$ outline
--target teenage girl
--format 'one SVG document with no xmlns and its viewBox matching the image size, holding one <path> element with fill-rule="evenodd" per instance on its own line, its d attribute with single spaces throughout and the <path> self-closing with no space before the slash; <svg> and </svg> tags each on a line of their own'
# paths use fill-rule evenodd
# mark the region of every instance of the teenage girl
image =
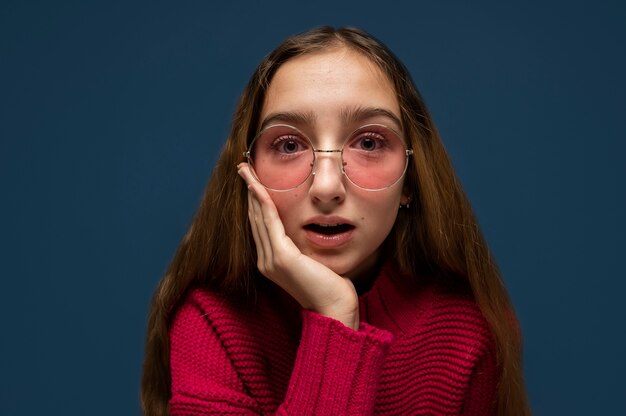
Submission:
<svg viewBox="0 0 626 416">
<path fill-rule="evenodd" d="M 383 44 L 361 30 L 323 28 L 289 38 L 261 62 L 243 93 L 233 119 L 232 130 L 210 180 L 199 209 L 168 270 L 155 292 L 150 314 L 142 389 L 142 404 L 146 415 L 262 414 L 297 415 L 411 415 L 416 414 L 529 415 L 520 363 L 521 339 L 514 312 L 498 272 L 430 116 L 405 67 Z"/>
</svg>

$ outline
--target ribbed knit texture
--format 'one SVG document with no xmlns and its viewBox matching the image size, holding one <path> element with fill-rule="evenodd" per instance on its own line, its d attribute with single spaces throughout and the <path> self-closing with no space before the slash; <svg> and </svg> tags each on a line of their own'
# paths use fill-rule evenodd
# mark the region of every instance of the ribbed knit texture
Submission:
<svg viewBox="0 0 626 416">
<path fill-rule="evenodd" d="M 390 268 L 385 268 L 370 291 L 360 298 L 361 327 L 355 332 L 338 321 L 301 309 L 277 290 L 260 291 L 253 304 L 237 305 L 207 290 L 195 289 L 178 310 L 170 330 L 172 390 L 169 412 L 173 415 L 235 414 L 240 415 L 272 414 L 283 415 L 494 415 L 498 373 L 491 337 L 486 323 L 475 303 L 467 296 L 448 293 L 433 287 L 414 292 L 397 289 L 389 275 L 395 272 Z"/>
</svg>

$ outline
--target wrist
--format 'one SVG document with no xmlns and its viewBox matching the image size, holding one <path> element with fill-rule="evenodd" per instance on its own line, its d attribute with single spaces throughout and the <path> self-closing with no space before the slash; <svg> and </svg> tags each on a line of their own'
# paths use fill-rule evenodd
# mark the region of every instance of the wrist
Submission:
<svg viewBox="0 0 626 416">
<path fill-rule="evenodd" d="M 345 326 L 357 331 L 359 327 L 359 318 L 358 299 L 354 302 L 347 302 L 340 304 L 329 305 L 328 307 L 322 308 L 315 310 L 319 314 L 336 320 L 344 324 Z"/>
</svg>

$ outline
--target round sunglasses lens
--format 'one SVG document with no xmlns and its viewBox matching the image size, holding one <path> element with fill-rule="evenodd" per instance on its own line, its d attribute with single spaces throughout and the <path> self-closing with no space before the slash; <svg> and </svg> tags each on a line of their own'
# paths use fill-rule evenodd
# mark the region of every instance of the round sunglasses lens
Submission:
<svg viewBox="0 0 626 416">
<path fill-rule="evenodd" d="M 250 160 L 254 172 L 259 182 L 269 189 L 278 190 L 287 190 L 295 188 L 304 182 L 310 176 L 314 158 L 312 146 L 306 137 L 300 131 L 288 126 L 276 125 L 264 129 L 253 141 L 251 145 Z"/>
<path fill-rule="evenodd" d="M 378 190 L 386 188 L 397 182 L 403 175 L 407 166 L 406 149 L 404 142 L 393 130 L 381 125 L 369 125 L 361 128 L 354 132 L 344 146 L 343 155 L 344 169 L 346 176 L 356 185 L 367 190 Z"/>
</svg>

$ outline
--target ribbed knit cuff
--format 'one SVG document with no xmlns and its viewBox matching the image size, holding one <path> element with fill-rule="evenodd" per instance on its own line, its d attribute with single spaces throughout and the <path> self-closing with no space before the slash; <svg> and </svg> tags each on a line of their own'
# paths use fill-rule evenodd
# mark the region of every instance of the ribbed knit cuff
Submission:
<svg viewBox="0 0 626 416">
<path fill-rule="evenodd" d="M 363 323 L 357 332 L 335 320 L 307 310 L 303 312 L 303 325 L 302 336 L 286 399 L 282 408 L 288 415 L 333 415 L 370 414 L 373 407 L 380 373 L 390 344 L 393 338 L 392 334 Z"/>
</svg>

